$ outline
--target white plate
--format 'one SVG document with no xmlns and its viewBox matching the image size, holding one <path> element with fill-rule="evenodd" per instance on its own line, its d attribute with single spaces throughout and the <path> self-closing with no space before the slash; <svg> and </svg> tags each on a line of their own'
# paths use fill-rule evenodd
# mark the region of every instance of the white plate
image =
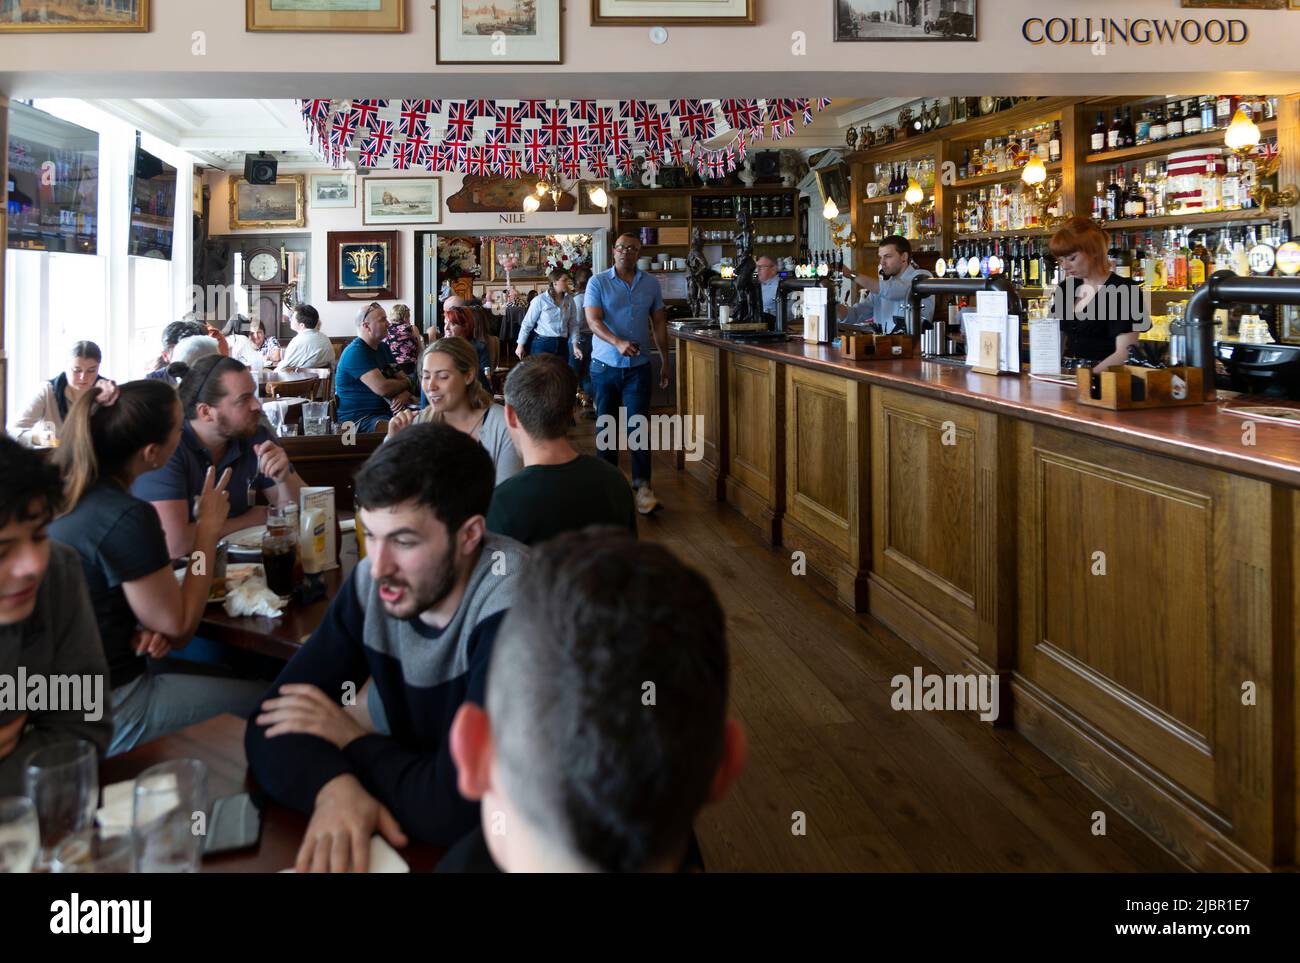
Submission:
<svg viewBox="0 0 1300 963">
<path fill-rule="evenodd" d="M 256 525 L 229 534 L 223 539 L 230 545 L 231 549 L 235 549 L 245 552 L 260 552 L 263 538 L 266 532 L 266 525 Z"/>
</svg>

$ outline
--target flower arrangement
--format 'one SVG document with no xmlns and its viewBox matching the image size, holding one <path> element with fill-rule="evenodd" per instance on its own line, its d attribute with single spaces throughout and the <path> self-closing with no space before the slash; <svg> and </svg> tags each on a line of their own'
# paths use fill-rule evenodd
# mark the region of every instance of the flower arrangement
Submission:
<svg viewBox="0 0 1300 963">
<path fill-rule="evenodd" d="M 449 280 L 465 277 L 479 277 L 482 272 L 473 243 L 465 239 L 455 238 L 439 244 L 438 261 L 438 271 L 439 277 Z"/>
<path fill-rule="evenodd" d="M 563 235 L 547 238 L 546 256 L 547 272 L 560 268 L 571 272 L 579 267 L 590 267 L 592 258 L 591 235 Z"/>
</svg>

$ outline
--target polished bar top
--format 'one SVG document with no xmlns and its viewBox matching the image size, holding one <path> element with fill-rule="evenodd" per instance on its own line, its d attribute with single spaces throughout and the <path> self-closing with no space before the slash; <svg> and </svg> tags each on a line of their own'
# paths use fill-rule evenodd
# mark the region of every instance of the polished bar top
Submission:
<svg viewBox="0 0 1300 963">
<path fill-rule="evenodd" d="M 833 345 L 805 343 L 801 340 L 779 343 L 742 343 L 692 331 L 670 329 L 673 336 L 739 353 L 799 366 L 1054 426 L 1137 448 L 1300 489 L 1300 428 L 1255 420 L 1255 445 L 1244 445 L 1243 418 L 1219 412 L 1224 401 L 1196 406 L 1128 411 L 1111 411 L 1079 404 L 1074 389 L 1021 376 L 979 374 L 964 366 L 918 360 L 874 361 L 845 359 Z"/>
</svg>

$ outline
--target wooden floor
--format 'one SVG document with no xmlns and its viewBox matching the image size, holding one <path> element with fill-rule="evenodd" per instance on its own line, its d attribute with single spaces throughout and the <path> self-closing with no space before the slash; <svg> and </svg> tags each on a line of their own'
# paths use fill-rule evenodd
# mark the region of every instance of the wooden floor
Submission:
<svg viewBox="0 0 1300 963">
<path fill-rule="evenodd" d="M 920 664 L 927 673 L 939 670 L 872 617 L 853 614 L 834 600 L 832 586 L 813 574 L 794 576 L 789 552 L 762 544 L 757 530 L 731 508 L 710 499 L 700 484 L 673 469 L 668 456 L 655 456 L 653 487 L 665 510 L 641 521 L 641 537 L 662 542 L 709 579 L 727 612 L 732 671 L 732 714 L 741 721 L 749 740 L 749 764 L 729 798 L 703 812 L 696 829 L 709 871 L 1049 871 L 1078 872 L 1181 871 L 1180 865 L 1015 732 L 994 728 L 963 712 L 900 712 L 891 709 L 889 679 Z M 574 441 L 593 452 L 592 421 L 580 421 Z M 1106 813 L 1106 836 L 1093 835 L 1094 812 Z M 806 816 L 806 836 L 792 833 L 797 812 Z"/>
</svg>

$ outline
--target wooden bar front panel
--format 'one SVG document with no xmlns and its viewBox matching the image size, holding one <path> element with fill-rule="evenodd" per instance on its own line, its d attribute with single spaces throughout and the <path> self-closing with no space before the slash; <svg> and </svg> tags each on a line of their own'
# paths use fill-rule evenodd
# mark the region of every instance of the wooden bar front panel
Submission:
<svg viewBox="0 0 1300 963">
<path fill-rule="evenodd" d="M 1290 534 L 1273 528 L 1273 492 L 1267 484 L 1105 444 L 1050 428 L 1022 424 L 1019 433 L 1021 492 L 1020 584 L 1021 612 L 1017 671 L 1036 704 L 1028 719 L 1046 749 L 1087 782 L 1089 773 L 1114 789 L 1059 731 L 1066 725 L 1103 741 L 1141 777 L 1132 790 L 1106 796 L 1129 807 L 1127 815 L 1193 866 L 1226 868 L 1274 861 L 1273 802 L 1274 648 L 1289 644 L 1274 634 L 1273 540 Z M 1212 828 L 1240 846 L 1197 846 L 1195 839 Z M 1254 686 L 1256 705 L 1243 704 L 1243 685 Z"/>
<path fill-rule="evenodd" d="M 684 375 L 682 382 L 685 397 L 685 410 L 682 415 L 701 416 L 703 420 L 703 455 L 700 460 L 684 462 L 685 470 L 708 487 L 713 496 L 721 500 L 725 494 L 724 482 L 726 462 L 724 452 L 726 432 L 722 421 L 726 416 L 727 383 L 724 359 L 719 348 L 692 342 L 679 345 L 679 355 L 685 354 Z"/>
<path fill-rule="evenodd" d="M 785 371 L 785 513 L 782 525 L 784 546 L 805 552 L 808 562 L 836 585 L 839 598 L 856 611 L 866 611 L 866 583 L 870 552 L 868 496 L 869 486 L 868 387 L 864 384 L 787 365 Z"/>
<path fill-rule="evenodd" d="M 728 468 L 725 481 L 727 501 L 758 526 L 767 542 L 778 545 L 780 539 L 780 522 L 785 491 L 782 477 L 784 438 L 782 421 L 785 386 L 782 369 L 774 362 L 728 352 L 725 360 L 729 368 L 730 395 L 728 399 Z"/>
</svg>

